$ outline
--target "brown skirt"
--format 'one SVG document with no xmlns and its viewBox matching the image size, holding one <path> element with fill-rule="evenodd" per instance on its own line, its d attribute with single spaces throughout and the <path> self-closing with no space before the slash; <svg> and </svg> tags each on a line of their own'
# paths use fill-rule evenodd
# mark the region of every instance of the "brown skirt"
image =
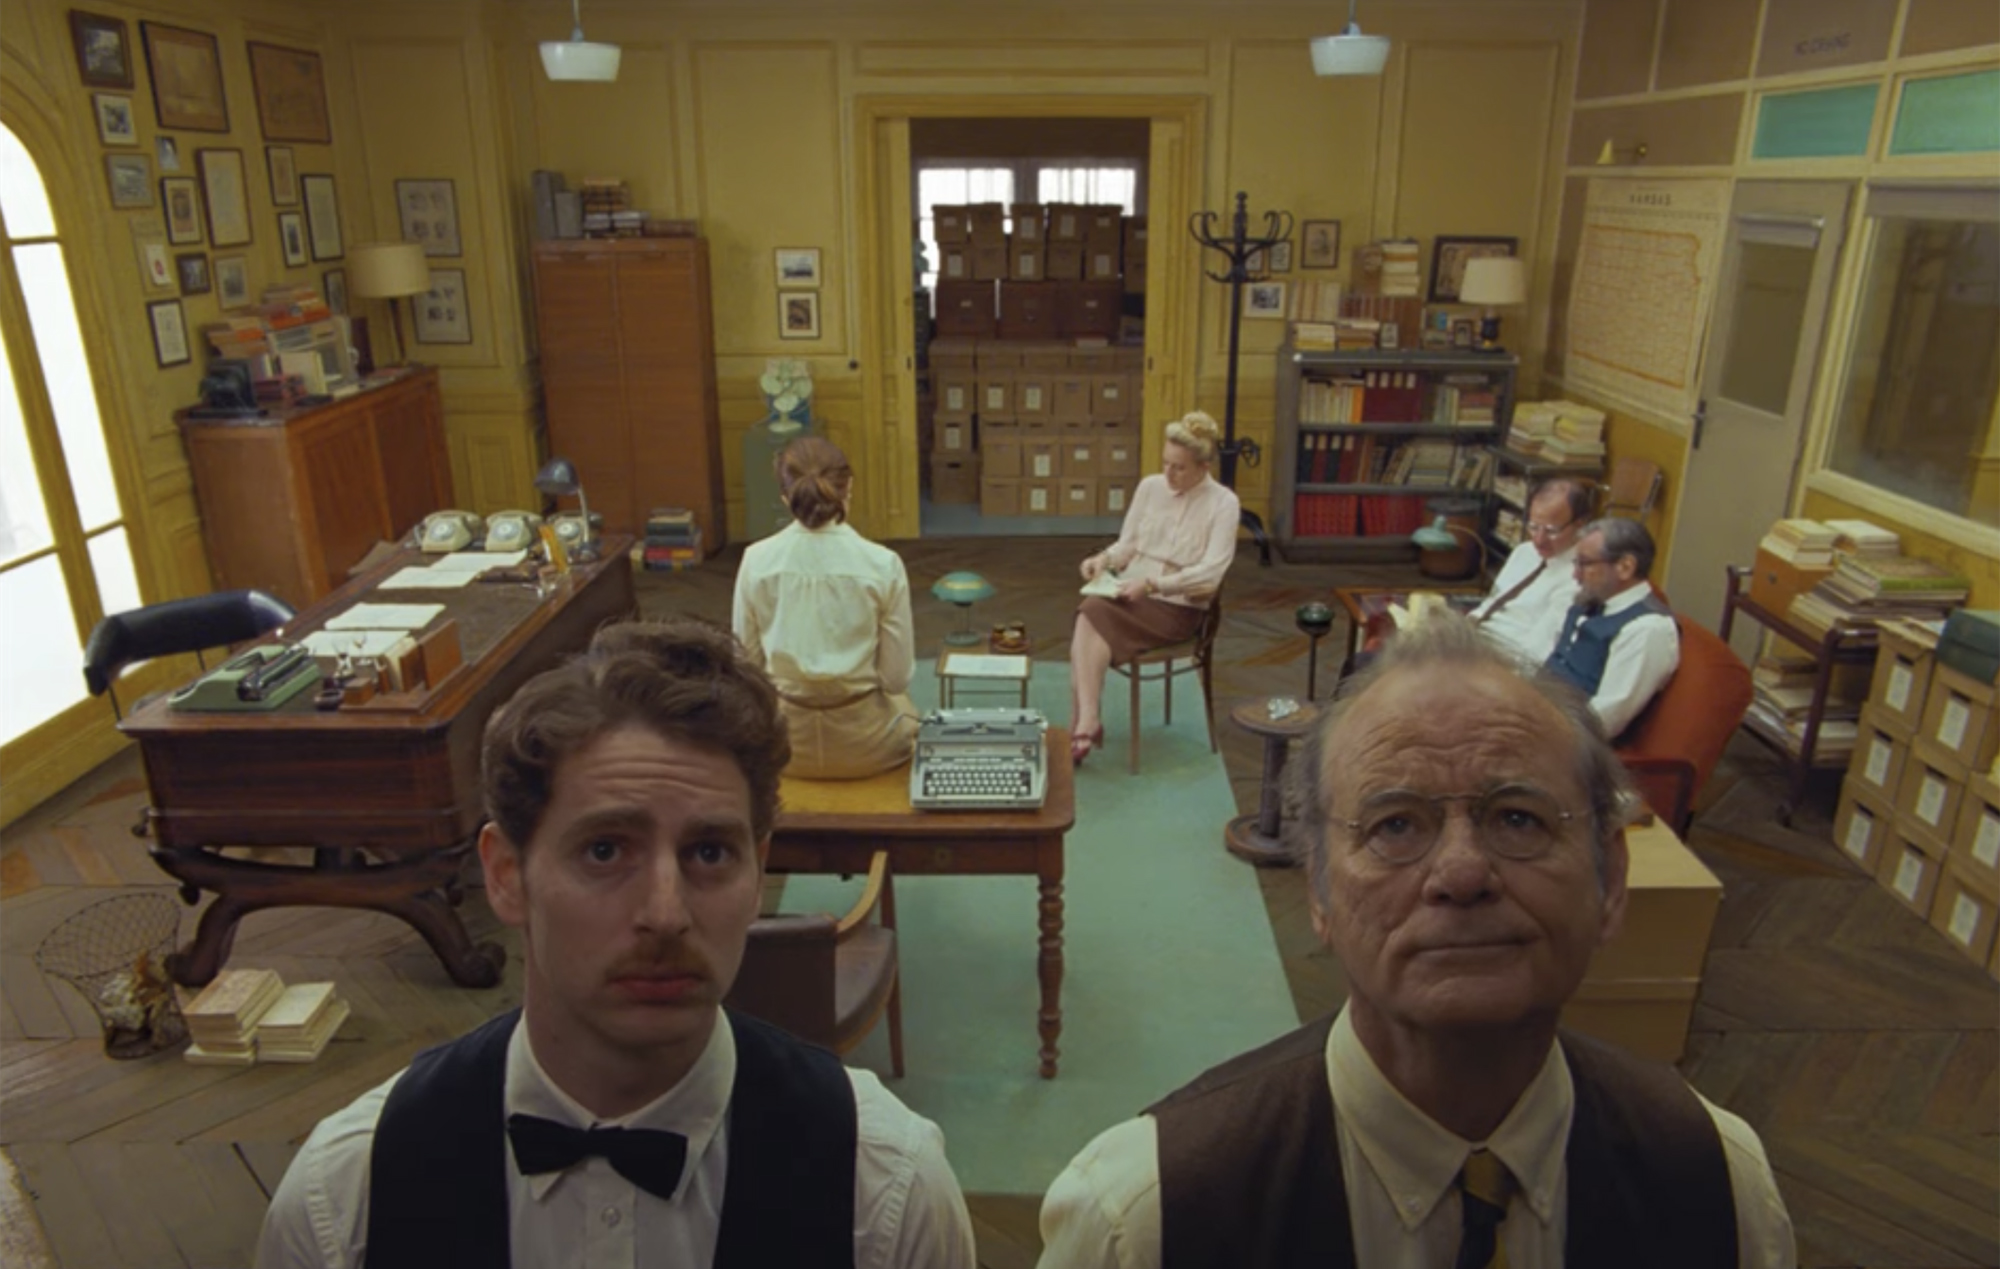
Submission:
<svg viewBox="0 0 2000 1269">
<path fill-rule="evenodd" d="M 1092 596 L 1084 599 L 1078 608 L 1078 619 L 1088 621 L 1110 646 L 1114 661 L 1125 661 L 1143 652 L 1193 638 L 1205 614 L 1203 609 L 1169 602 L 1148 596 L 1125 601 Z"/>
</svg>

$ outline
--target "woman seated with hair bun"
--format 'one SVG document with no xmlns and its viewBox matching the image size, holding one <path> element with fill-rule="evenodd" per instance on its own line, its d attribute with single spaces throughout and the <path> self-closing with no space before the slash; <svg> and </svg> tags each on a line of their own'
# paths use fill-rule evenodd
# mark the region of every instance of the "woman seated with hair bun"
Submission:
<svg viewBox="0 0 2000 1269">
<path fill-rule="evenodd" d="M 790 443 L 775 459 L 778 484 L 795 522 L 746 549 L 734 591 L 733 628 L 739 640 L 775 682 L 794 754 L 786 773 L 807 778 L 861 779 L 899 765 L 912 757 L 917 716 L 907 696 L 914 661 L 911 604 L 905 568 L 897 554 L 868 541 L 845 523 L 854 475 L 842 450 L 823 438 L 807 436 Z"/>
<path fill-rule="evenodd" d="M 1241 506 L 1235 492 L 1211 479 L 1209 473 L 1221 434 L 1215 419 L 1197 410 L 1166 426 L 1162 471 L 1139 482 L 1116 544 L 1083 560 L 1080 572 L 1087 583 L 1109 569 L 1120 583 L 1116 599 L 1087 596 L 1079 607 L 1072 643 L 1072 760 L 1079 765 L 1103 740 L 1101 698 L 1109 665 L 1194 636 L 1233 559 Z"/>
</svg>

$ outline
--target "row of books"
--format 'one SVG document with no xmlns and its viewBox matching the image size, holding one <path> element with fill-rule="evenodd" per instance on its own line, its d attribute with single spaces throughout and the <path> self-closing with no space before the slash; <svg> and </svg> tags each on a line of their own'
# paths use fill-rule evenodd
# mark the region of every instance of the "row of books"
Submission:
<svg viewBox="0 0 2000 1269">
<path fill-rule="evenodd" d="M 1603 432 L 1606 416 L 1602 411 L 1565 400 L 1517 403 L 1512 414 L 1507 441 L 1508 448 L 1520 454 L 1564 466 L 1597 466 L 1605 454 Z"/>
<path fill-rule="evenodd" d="M 1969 581 L 1932 561 L 1908 555 L 1868 555 L 1840 552 L 1832 572 L 1811 589 L 1794 597 L 1786 614 L 1792 622 L 1820 637 L 1835 627 L 1870 626 L 1888 617 L 1903 617 L 1921 621 L 1939 620 L 1966 602 L 1970 592 Z"/>
<path fill-rule="evenodd" d="M 192 1064 L 246 1066 L 260 1062 L 303 1063 L 315 1060 L 352 1011 L 331 981 L 286 985 L 274 970 L 224 969 L 182 1010 L 192 1042 L 184 1057 Z"/>
<path fill-rule="evenodd" d="M 1419 496 L 1304 493 L 1294 498 L 1293 534 L 1298 537 L 1407 537 L 1425 523 L 1424 499 Z"/>
<path fill-rule="evenodd" d="M 1385 239 L 1359 247 L 1354 251 L 1352 275 L 1356 289 L 1370 294 L 1413 297 L 1421 294 L 1420 245 L 1415 239 Z"/>
<path fill-rule="evenodd" d="M 1750 711 L 1772 732 L 1782 731 L 1791 738 L 1795 749 L 1803 744 L 1805 722 L 1813 701 L 1818 661 L 1804 654 L 1771 652 L 1760 657 L 1752 670 L 1753 699 Z M 1821 725 L 1815 743 L 1815 754 L 1850 755 L 1856 742 L 1863 702 L 1843 688 L 1845 680 L 1837 675 L 1824 700 Z"/>
<path fill-rule="evenodd" d="M 1492 455 L 1485 446 L 1464 444 L 1440 438 L 1399 441 L 1363 435 L 1337 435 L 1307 432 L 1301 435 L 1295 461 L 1295 477 L 1298 484 L 1408 485 L 1437 488 L 1483 489 L 1491 469 Z"/>
<path fill-rule="evenodd" d="M 1799 518 L 1776 521 L 1760 543 L 1760 550 L 1768 551 L 1776 557 L 1804 568 L 1821 568 L 1834 566 L 1837 552 L 1871 558 L 1901 555 L 1900 536 L 1866 521 L 1856 519 L 1821 521 Z"/>
<path fill-rule="evenodd" d="M 1497 395 L 1483 375 L 1449 375 L 1431 381 L 1413 371 L 1381 370 L 1328 378 L 1308 377 L 1301 381 L 1299 409 L 1300 422 L 1331 424 L 1398 423 L 1480 427 L 1494 424 Z"/>
</svg>

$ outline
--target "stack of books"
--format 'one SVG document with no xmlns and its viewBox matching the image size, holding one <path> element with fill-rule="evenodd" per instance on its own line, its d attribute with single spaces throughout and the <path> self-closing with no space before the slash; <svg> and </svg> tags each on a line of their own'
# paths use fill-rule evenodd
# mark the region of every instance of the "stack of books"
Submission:
<svg viewBox="0 0 2000 1269">
<path fill-rule="evenodd" d="M 1837 519 L 1825 521 L 1825 527 L 1836 534 L 1836 549 L 1852 554 L 1874 557 L 1901 555 L 1900 536 L 1865 520 L 1853 519 Z"/>
<path fill-rule="evenodd" d="M 1760 543 L 1760 549 L 1802 568 L 1828 568 L 1834 564 L 1834 548 L 1839 534 L 1829 526 L 1813 520 L 1795 518 L 1776 521 Z"/>
<path fill-rule="evenodd" d="M 1606 419 L 1605 412 L 1569 401 L 1560 400 L 1547 403 L 1557 415 L 1549 435 L 1542 439 L 1540 450 L 1543 459 L 1564 466 L 1601 467 L 1606 452 L 1603 440 L 1603 430 Z"/>
<path fill-rule="evenodd" d="M 681 571 L 694 568 L 703 561 L 701 531 L 689 509 L 665 507 L 653 509 L 648 515 L 641 551 L 641 562 L 646 569 L 654 571 Z"/>
<path fill-rule="evenodd" d="M 286 988 L 257 1021 L 255 1035 L 256 1058 L 261 1061 L 285 1063 L 308 1063 L 316 1059 L 351 1012 L 349 1004 L 339 996 L 332 982 L 298 983 Z"/>
<path fill-rule="evenodd" d="M 192 1042 L 184 1055 L 193 1064 L 247 1066 L 256 1062 L 255 1027 L 284 991 L 284 983 L 274 971 L 263 969 L 224 969 L 183 1011 Z"/>
<path fill-rule="evenodd" d="M 1794 751 L 1802 746 L 1807 716 L 1810 710 L 1817 667 L 1814 658 L 1805 655 L 1773 653 L 1760 657 L 1752 671 L 1754 696 L 1749 712 L 1767 735 L 1783 734 Z M 1863 702 L 1846 687 L 1846 681 L 1837 676 L 1828 691 L 1815 744 L 1815 755 L 1850 756 L 1855 745 Z"/>
<path fill-rule="evenodd" d="M 1787 616 L 1800 627 L 1821 637 L 1835 626 L 1872 626 L 1889 617 L 1905 617 L 1921 621 L 1940 620 L 1965 603 L 1970 591 L 1967 580 L 1928 560 L 1904 555 L 1878 556 L 1839 553 L 1833 572 L 1810 591 L 1793 598 Z"/>
<path fill-rule="evenodd" d="M 629 190 L 622 180 L 607 178 L 587 178 L 582 183 L 579 191 L 582 215 L 582 226 L 585 236 L 594 237 L 616 236 L 620 227 L 617 217 L 622 213 L 629 215 Z M 643 229 L 643 216 L 638 227 Z"/>
<path fill-rule="evenodd" d="M 1538 402 L 1520 402 L 1515 405 L 1505 446 L 1518 454 L 1529 457 L 1540 457 L 1545 440 L 1553 434 L 1558 415 L 1550 403 Z"/>
</svg>

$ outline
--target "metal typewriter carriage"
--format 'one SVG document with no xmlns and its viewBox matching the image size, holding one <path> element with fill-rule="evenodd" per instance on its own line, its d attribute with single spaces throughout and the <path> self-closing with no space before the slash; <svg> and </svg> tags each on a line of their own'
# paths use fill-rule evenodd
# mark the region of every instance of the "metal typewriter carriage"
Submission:
<svg viewBox="0 0 2000 1269">
<path fill-rule="evenodd" d="M 1046 720 L 1038 711 L 1015 709 L 959 709 L 933 712 L 921 720 L 910 784 L 911 805 L 918 809 L 1037 809 L 1045 800 L 1047 779 Z"/>
</svg>

